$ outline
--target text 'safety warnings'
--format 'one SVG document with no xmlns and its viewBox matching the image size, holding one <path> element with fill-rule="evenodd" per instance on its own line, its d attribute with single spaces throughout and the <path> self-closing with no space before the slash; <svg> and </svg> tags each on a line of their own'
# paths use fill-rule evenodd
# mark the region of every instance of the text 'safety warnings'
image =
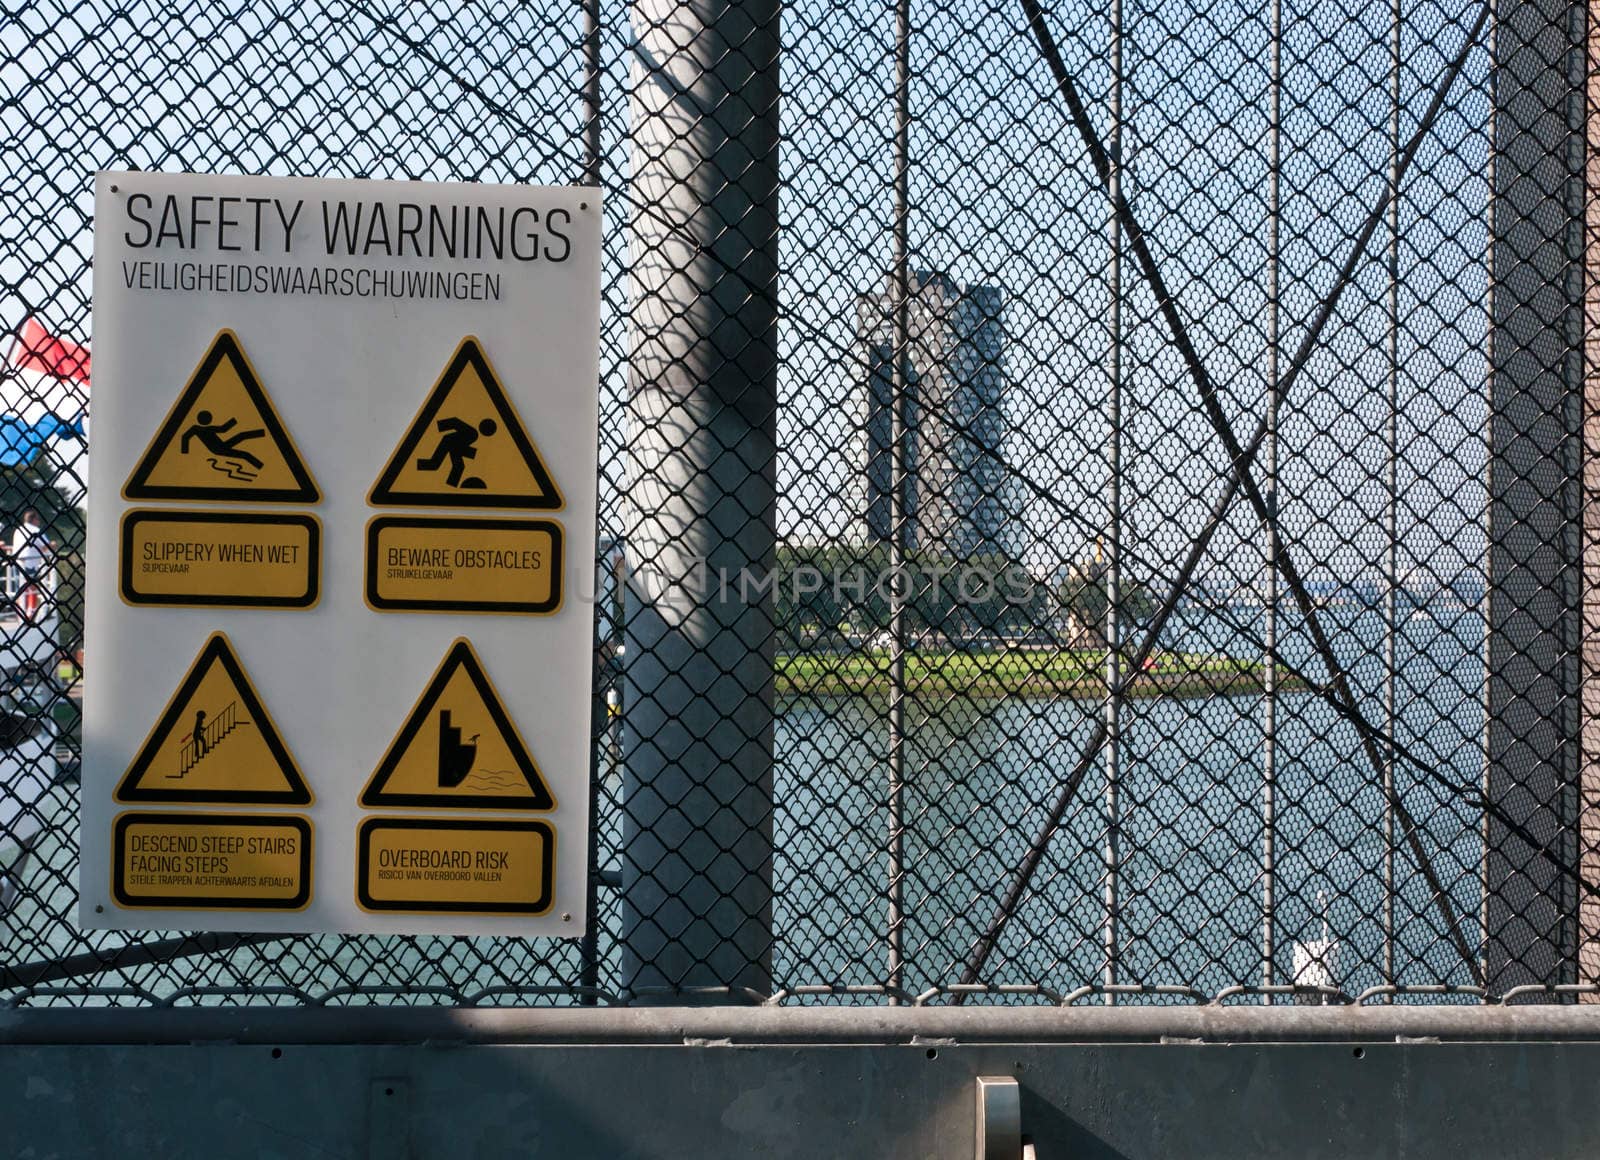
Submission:
<svg viewBox="0 0 1600 1160">
<path fill-rule="evenodd" d="M 321 545 L 320 522 L 310 513 L 132 510 L 122 517 L 120 544 L 120 595 L 126 603 L 138 606 L 175 606 L 303 609 L 313 607 L 319 599 Z"/>
<path fill-rule="evenodd" d="M 562 602 L 563 536 L 561 525 L 552 520 L 473 519 L 445 516 L 384 516 L 374 517 L 367 526 L 365 600 L 375 611 L 458 612 L 546 615 L 559 611 Z"/>
<path fill-rule="evenodd" d="M 218 631 L 208 639 L 115 790 L 115 801 L 126 803 L 310 804 L 311 792 L 226 637 Z"/>
<path fill-rule="evenodd" d="M 233 331 L 226 329 L 219 332 L 126 482 L 122 495 L 130 500 L 318 503 L 321 495 Z"/>
<path fill-rule="evenodd" d="M 424 913 L 543 914 L 552 902 L 555 847 L 555 831 L 545 821 L 417 818 L 369 818 L 358 828 L 357 901 L 363 910 Z"/>
<path fill-rule="evenodd" d="M 411 807 L 486 810 L 554 810 L 555 800 L 469 642 L 461 637 L 453 643 L 359 797 L 365 807 Z"/>
<path fill-rule="evenodd" d="M 559 510 L 564 500 L 518 414 L 503 389 L 477 338 L 467 337 L 459 345 L 370 492 L 369 503 L 375 506 L 413 506 Z"/>
<path fill-rule="evenodd" d="M 301 910 L 311 901 L 312 827 L 304 817 L 236 814 L 131 812 L 118 815 L 113 826 L 112 894 L 120 906 L 139 908 L 190 908 L 226 910 Z"/>
</svg>

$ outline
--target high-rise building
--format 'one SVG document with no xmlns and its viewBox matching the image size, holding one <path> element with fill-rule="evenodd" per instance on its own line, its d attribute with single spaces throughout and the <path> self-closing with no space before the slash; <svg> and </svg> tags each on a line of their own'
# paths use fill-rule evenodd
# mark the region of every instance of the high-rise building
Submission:
<svg viewBox="0 0 1600 1160">
<path fill-rule="evenodd" d="M 906 549 L 960 558 L 989 553 L 1013 554 L 1004 497 L 1006 489 L 1002 301 L 999 288 L 985 285 L 961 286 L 943 273 L 913 271 L 909 281 L 904 416 Z M 896 334 L 892 290 L 862 296 L 857 302 L 857 342 L 864 372 L 857 457 L 855 508 L 869 544 L 887 544 L 891 537 L 893 353 Z"/>
</svg>

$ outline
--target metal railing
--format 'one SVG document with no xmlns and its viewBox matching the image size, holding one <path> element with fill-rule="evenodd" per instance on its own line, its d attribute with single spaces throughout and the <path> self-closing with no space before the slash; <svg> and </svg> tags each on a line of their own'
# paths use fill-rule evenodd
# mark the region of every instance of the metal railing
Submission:
<svg viewBox="0 0 1600 1160">
<path fill-rule="evenodd" d="M 9 606 L 21 609 L 30 592 L 36 593 L 40 604 L 53 599 L 57 589 L 58 581 L 57 573 L 53 567 L 43 567 L 35 569 L 26 569 L 14 563 L 7 563 L 4 568 L 4 595 Z"/>
<path fill-rule="evenodd" d="M 594 928 L 585 940 L 89 933 L 75 928 L 76 802 L 65 790 L 29 804 L 43 828 L 0 934 L 0 989 L 13 1005 L 606 1004 L 664 998 L 795 1004 L 1454 1003 L 1564 1001 L 1600 992 L 1591 656 L 1592 466 L 1583 324 L 1594 198 L 1587 184 L 1585 10 L 1552 0 L 1122 5 L 956 0 L 721 6 L 550 4 L 70 8 L 31 0 L 0 21 L 0 164 L 13 205 L 0 256 L 0 327 L 15 336 L 28 318 L 89 345 L 90 175 L 97 167 L 600 184 L 607 187 L 594 748 Z M 84 465 L 47 454 L 5 472 L 9 506 L 42 509 Z M 19 413 L 38 387 L 12 367 L 0 386 Z M 73 549 L 69 504 L 52 537 Z M 56 594 L 82 604 L 77 573 Z"/>
</svg>

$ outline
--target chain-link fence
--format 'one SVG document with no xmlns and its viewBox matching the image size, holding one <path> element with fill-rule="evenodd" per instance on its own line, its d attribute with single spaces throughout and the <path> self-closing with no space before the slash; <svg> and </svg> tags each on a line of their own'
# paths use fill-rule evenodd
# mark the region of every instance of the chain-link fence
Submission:
<svg viewBox="0 0 1600 1160">
<path fill-rule="evenodd" d="M 670 993 L 792 1002 L 1278 1002 L 1576 995 L 1600 978 L 1595 759 L 1584 696 L 1590 451 L 1584 444 L 1585 9 L 1559 0 L 1460 0 L 1051 3 L 1022 0 L 797 0 L 774 4 L 75 4 L 8 5 L 0 26 L 0 322 L 6 345 L 0 463 L 10 571 L 0 626 L 6 687 L 0 746 L 0 984 L 9 1003 L 610 1003 Z M 85 933 L 76 928 L 78 682 L 125 679 L 81 656 L 82 521 L 88 428 L 92 172 L 109 168 L 605 185 L 593 931 L 584 940 Z"/>
</svg>

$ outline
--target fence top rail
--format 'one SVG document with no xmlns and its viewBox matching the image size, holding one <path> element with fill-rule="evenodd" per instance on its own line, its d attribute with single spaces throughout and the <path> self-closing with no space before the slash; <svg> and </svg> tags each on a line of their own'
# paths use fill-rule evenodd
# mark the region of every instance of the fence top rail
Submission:
<svg viewBox="0 0 1600 1160">
<path fill-rule="evenodd" d="M 605 1044 L 705 1046 L 770 1044 L 948 1046 L 1012 1043 L 1251 1044 L 1341 1042 L 1363 1043 L 1600 1042 L 1600 1005 L 1564 1005 L 1420 1007 L 1390 1006 L 1165 1007 L 1161 1008 L 784 1008 L 764 1007 L 587 1009 L 513 1008 L 359 1008 L 25 1009 L 0 1012 L 0 1045 L 285 1044 L 329 1045 L 460 1044 L 528 1045 Z"/>
</svg>

